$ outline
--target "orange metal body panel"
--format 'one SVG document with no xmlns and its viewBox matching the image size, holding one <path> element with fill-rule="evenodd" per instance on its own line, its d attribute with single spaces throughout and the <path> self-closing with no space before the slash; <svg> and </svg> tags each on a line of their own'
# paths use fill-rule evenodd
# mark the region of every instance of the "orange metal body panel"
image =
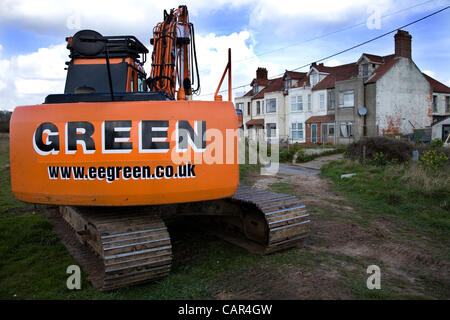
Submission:
<svg viewBox="0 0 450 320">
<path fill-rule="evenodd" d="M 231 196 L 237 189 L 239 177 L 237 154 L 237 138 L 233 144 L 232 155 L 228 154 L 224 142 L 223 160 L 221 164 L 196 163 L 194 157 L 216 154 L 209 148 L 216 138 L 206 140 L 206 151 L 194 152 L 190 143 L 186 153 L 175 153 L 185 158 L 182 164 L 189 162 L 195 166 L 195 177 L 185 178 L 130 178 L 126 180 L 120 177 L 123 171 L 117 174 L 117 179 L 111 182 L 106 179 L 89 179 L 87 173 L 92 166 L 92 172 L 101 167 L 110 167 L 117 168 L 149 166 L 152 174 L 157 166 L 172 166 L 176 173 L 177 165 L 171 156 L 176 143 L 170 139 L 172 135 L 177 133 L 176 124 L 178 120 L 187 120 L 194 129 L 194 121 L 205 121 L 207 130 L 216 128 L 225 138 L 227 129 L 236 129 L 237 117 L 231 102 L 180 101 L 143 101 L 135 102 L 82 103 L 27 106 L 16 108 L 11 118 L 10 143 L 11 179 L 12 189 L 17 198 L 26 202 L 63 205 L 120 206 L 164 204 L 209 200 Z M 139 123 L 146 120 L 168 120 L 168 127 L 167 131 L 170 143 L 170 150 L 165 153 L 142 153 L 139 147 L 140 134 Z M 104 136 L 103 121 L 130 120 L 132 124 L 129 130 L 129 138 L 120 138 L 115 141 L 126 141 L 132 143 L 132 149 L 126 153 L 103 153 L 102 146 Z M 77 143 L 75 153 L 67 153 L 66 123 L 70 121 L 85 121 L 91 123 L 95 129 L 92 138 L 95 144 L 95 152 L 86 154 L 81 143 Z M 45 122 L 51 122 L 58 128 L 59 150 L 56 154 L 41 155 L 36 150 L 34 134 L 39 125 Z M 70 179 L 61 179 L 61 174 L 56 178 L 50 179 L 49 167 L 84 167 L 84 175 L 78 179 L 74 179 L 73 171 Z M 49 144 L 49 132 L 44 132 L 41 139 L 44 144 Z M 226 160 L 231 158 L 233 163 Z"/>
</svg>

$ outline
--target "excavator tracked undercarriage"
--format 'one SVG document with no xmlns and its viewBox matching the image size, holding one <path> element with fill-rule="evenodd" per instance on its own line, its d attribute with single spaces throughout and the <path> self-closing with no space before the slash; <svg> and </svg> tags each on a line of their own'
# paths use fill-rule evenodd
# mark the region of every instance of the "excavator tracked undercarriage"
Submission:
<svg viewBox="0 0 450 320">
<path fill-rule="evenodd" d="M 213 101 L 192 101 L 192 95 L 199 92 L 199 77 L 191 75 L 197 70 L 194 31 L 185 6 L 164 13 L 164 21 L 156 26 L 153 33 L 152 71 L 148 79 L 143 67 L 148 49 L 133 36 L 104 37 L 92 30 L 82 30 L 67 39 L 70 58 L 64 94 L 48 95 L 43 105 L 17 107 L 12 115 L 10 128 L 11 183 L 14 194 L 21 200 L 33 203 L 59 206 L 59 215 L 50 219 L 63 243 L 89 276 L 90 281 L 100 290 L 109 290 L 162 278 L 170 272 L 172 257 L 172 242 L 165 221 L 179 217 L 193 219 L 204 230 L 255 253 L 266 254 L 295 246 L 308 234 L 310 219 L 303 202 L 296 197 L 239 185 L 238 143 L 239 131 L 242 126 L 242 111 L 236 111 L 231 101 L 231 50 L 228 54 L 229 60 Z M 217 93 L 228 71 L 229 101 L 225 103 Z M 217 142 L 226 137 L 227 141 L 217 148 Z"/>
<path fill-rule="evenodd" d="M 128 207 L 124 208 L 110 207 L 99 208 L 66 206 L 60 206 L 60 219 L 70 226 L 80 244 L 88 247 L 96 255 L 82 254 L 85 249 L 81 246 L 70 246 L 72 253 L 87 273 L 95 286 L 102 291 L 159 279 L 169 274 L 172 258 L 172 248 L 169 233 L 164 222 L 164 218 L 187 216 L 196 216 L 201 227 L 208 232 L 225 240 L 258 254 L 267 254 L 295 246 L 304 239 L 308 232 L 310 220 L 304 204 L 294 196 L 265 191 L 241 185 L 231 198 L 178 205 L 166 205 L 147 207 Z M 94 269 L 94 265 L 100 265 L 101 271 Z"/>
</svg>

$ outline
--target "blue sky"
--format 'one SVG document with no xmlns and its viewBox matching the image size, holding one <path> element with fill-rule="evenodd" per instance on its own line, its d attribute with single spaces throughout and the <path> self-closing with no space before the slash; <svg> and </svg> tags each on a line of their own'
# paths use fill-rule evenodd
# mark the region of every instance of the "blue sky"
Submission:
<svg viewBox="0 0 450 320">
<path fill-rule="evenodd" d="M 68 58 L 64 39 L 80 29 L 94 29 L 105 35 L 134 34 L 151 49 L 149 42 L 153 26 L 162 19 L 163 10 L 187 3 L 195 27 L 202 84 L 202 99 L 212 99 L 207 95 L 215 90 L 226 62 L 226 49 L 231 46 L 233 55 L 233 87 L 250 83 L 258 66 L 267 68 L 271 77 L 283 72 L 314 61 L 396 28 L 446 6 L 450 5 L 450 1 L 403 1 L 371 1 L 357 0 L 341 1 L 319 0 L 312 1 L 268 0 L 199 0 L 180 3 L 176 1 L 150 1 L 130 0 L 125 7 L 122 1 L 52 0 L 1 0 L 0 5 L 0 108 L 11 109 L 18 105 L 41 103 L 47 94 L 63 92 L 65 78 L 64 63 Z M 406 28 L 413 37 L 412 50 L 413 59 L 419 68 L 445 84 L 450 85 L 450 36 L 450 9 Z M 326 61 L 325 65 L 336 65 L 356 61 L 363 52 L 381 55 L 394 53 L 394 42 L 392 34 L 381 39 Z M 379 25 L 370 25 L 370 21 L 379 21 Z M 248 88 L 236 90 L 239 94 Z"/>
</svg>

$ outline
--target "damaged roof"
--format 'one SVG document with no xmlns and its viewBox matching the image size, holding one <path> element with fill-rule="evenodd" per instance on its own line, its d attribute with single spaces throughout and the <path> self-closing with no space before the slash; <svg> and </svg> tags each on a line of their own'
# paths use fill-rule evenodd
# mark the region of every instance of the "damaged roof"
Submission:
<svg viewBox="0 0 450 320">
<path fill-rule="evenodd" d="M 424 73 L 422 73 L 430 84 L 431 87 L 433 92 L 440 93 L 450 93 L 450 88 L 442 83 L 438 81 Z"/>
<path fill-rule="evenodd" d="M 358 77 L 358 67 L 357 63 L 351 63 L 347 64 L 333 67 L 326 67 L 319 64 L 316 69 L 321 72 L 325 72 L 330 73 L 326 77 L 316 84 L 311 90 L 319 90 L 330 89 L 335 87 L 335 81 L 340 81 L 347 80 Z"/>
<path fill-rule="evenodd" d="M 384 56 L 383 59 L 384 59 L 384 63 L 379 66 L 373 73 L 371 77 L 365 82 L 367 83 L 374 83 L 384 75 L 387 71 L 391 69 L 392 66 L 396 64 L 399 60 L 400 59 L 396 58 L 395 54 L 391 54 L 393 55 Z"/>
</svg>

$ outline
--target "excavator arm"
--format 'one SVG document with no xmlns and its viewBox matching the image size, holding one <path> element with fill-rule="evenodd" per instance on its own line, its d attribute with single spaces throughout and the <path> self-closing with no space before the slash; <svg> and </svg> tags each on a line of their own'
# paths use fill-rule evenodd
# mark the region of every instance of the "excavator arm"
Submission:
<svg viewBox="0 0 450 320">
<path fill-rule="evenodd" d="M 200 87 L 195 46 L 194 26 L 189 21 L 189 16 L 187 6 L 179 6 L 179 9 L 172 9 L 169 14 L 164 10 L 164 21 L 157 24 L 153 31 L 153 38 L 151 42 L 153 45 L 151 75 L 147 81 L 151 91 L 161 91 L 166 93 L 171 99 L 184 100 L 191 100 L 192 94 L 199 91 Z M 195 71 L 196 89 L 193 89 L 194 81 L 193 74 Z"/>
</svg>

